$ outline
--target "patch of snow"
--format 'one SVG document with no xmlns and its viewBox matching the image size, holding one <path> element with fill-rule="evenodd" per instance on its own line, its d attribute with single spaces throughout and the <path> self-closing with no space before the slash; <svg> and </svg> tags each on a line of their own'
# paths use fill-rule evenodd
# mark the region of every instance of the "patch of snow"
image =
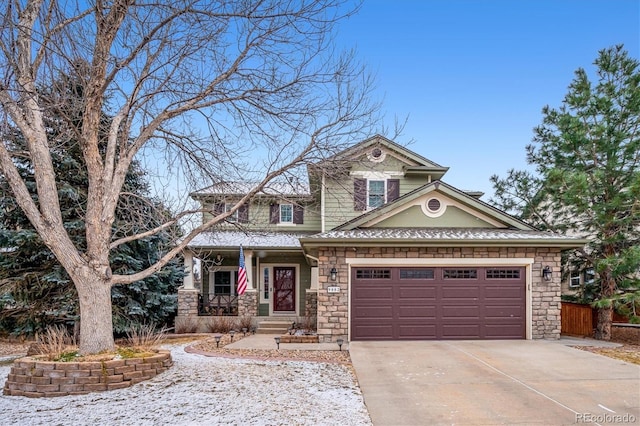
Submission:
<svg viewBox="0 0 640 426">
<path fill-rule="evenodd" d="M 210 357 L 184 352 L 185 345 L 171 345 L 174 367 L 152 379 L 125 389 L 74 396 L 47 398 L 31 398 L 0 395 L 0 417 L 6 425 L 51 425 L 62 424 L 85 425 L 247 425 L 372 425 L 354 375 L 348 367 L 338 364 L 296 361 L 263 361 Z M 11 366 L 2 366 L 0 372 L 3 387 Z"/>
</svg>

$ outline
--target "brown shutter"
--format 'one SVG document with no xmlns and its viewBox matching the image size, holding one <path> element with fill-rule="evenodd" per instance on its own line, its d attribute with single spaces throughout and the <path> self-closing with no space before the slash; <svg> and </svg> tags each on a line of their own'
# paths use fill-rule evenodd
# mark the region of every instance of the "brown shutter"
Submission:
<svg viewBox="0 0 640 426">
<path fill-rule="evenodd" d="M 387 202 L 391 202 L 399 198 L 399 179 L 388 179 L 387 182 Z"/>
<path fill-rule="evenodd" d="M 302 207 L 303 206 L 294 205 L 293 208 L 293 223 L 296 224 L 302 224 L 305 222 L 303 221 L 304 215 L 304 211 Z"/>
<path fill-rule="evenodd" d="M 249 213 L 248 215 L 249 208 L 248 204 L 243 204 L 238 210 L 238 222 L 241 223 L 248 223 L 249 221 Z"/>
<path fill-rule="evenodd" d="M 366 210 L 367 203 L 366 202 L 366 186 L 367 182 L 366 179 L 354 178 L 354 210 L 358 211 L 362 211 Z"/>
<path fill-rule="evenodd" d="M 275 224 L 279 223 L 279 204 L 271 204 L 270 207 L 270 224 Z"/>
</svg>

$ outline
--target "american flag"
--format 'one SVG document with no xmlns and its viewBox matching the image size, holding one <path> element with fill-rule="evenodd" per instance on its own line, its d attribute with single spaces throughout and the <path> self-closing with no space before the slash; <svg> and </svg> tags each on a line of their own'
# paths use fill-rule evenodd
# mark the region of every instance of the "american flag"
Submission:
<svg viewBox="0 0 640 426">
<path fill-rule="evenodd" d="M 245 293 L 247 286 L 247 275 L 245 265 L 245 260 L 242 246 L 240 246 L 239 263 L 238 277 L 237 288 L 237 295 L 241 295 Z"/>
</svg>

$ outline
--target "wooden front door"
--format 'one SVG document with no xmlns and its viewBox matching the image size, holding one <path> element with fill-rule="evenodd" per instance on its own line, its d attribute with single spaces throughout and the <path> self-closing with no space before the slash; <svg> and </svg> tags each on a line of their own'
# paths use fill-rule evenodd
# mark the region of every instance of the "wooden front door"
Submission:
<svg viewBox="0 0 640 426">
<path fill-rule="evenodd" d="M 274 267 L 273 300 L 273 312 L 295 312 L 295 301 L 296 297 L 295 290 L 295 273 L 296 269 L 293 267 Z"/>
</svg>

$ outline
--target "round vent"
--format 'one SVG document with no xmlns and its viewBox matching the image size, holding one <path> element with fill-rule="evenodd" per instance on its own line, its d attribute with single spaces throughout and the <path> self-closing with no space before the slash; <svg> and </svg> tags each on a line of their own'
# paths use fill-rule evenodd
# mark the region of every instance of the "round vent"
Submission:
<svg viewBox="0 0 640 426">
<path fill-rule="evenodd" d="M 378 159 L 382 156 L 382 150 L 379 148 L 375 148 L 372 152 L 371 154 L 373 158 Z"/>
<path fill-rule="evenodd" d="M 441 203 L 438 199 L 434 198 L 432 198 L 428 200 L 427 205 L 428 210 L 435 213 L 435 212 L 439 211 L 441 207 Z"/>
</svg>

